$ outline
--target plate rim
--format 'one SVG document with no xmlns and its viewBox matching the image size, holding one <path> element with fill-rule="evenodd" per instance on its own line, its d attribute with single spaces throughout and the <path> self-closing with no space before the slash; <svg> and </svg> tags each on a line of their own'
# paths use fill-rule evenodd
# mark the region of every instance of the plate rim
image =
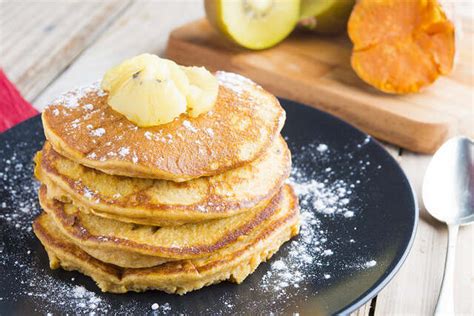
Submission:
<svg viewBox="0 0 474 316">
<path fill-rule="evenodd" d="M 385 270 L 383 275 L 368 289 L 364 293 L 341 309 L 334 313 L 338 315 L 342 314 L 344 315 L 349 314 L 355 311 L 375 297 L 383 289 L 389 284 L 402 267 L 411 251 L 418 230 L 419 218 L 419 205 L 416 192 L 412 183 L 397 161 L 383 146 L 378 139 L 373 137 L 352 124 L 328 112 L 323 111 L 312 106 L 296 101 L 284 98 L 278 97 L 281 103 L 285 103 L 291 106 L 301 106 L 316 111 L 320 115 L 325 116 L 341 124 L 346 125 L 359 133 L 359 134 L 371 137 L 371 140 L 376 146 L 380 150 L 387 156 L 389 161 L 394 164 L 398 172 L 402 175 L 404 180 L 408 186 L 411 195 L 410 197 L 414 207 L 413 218 L 410 236 L 403 252 L 396 263 L 389 269 Z"/>
<path fill-rule="evenodd" d="M 410 180 L 406 177 L 405 173 L 403 173 L 410 188 L 412 195 L 414 203 L 415 211 L 412 230 L 411 234 L 405 249 L 400 257 L 398 261 L 390 270 L 386 270 L 385 272 L 389 271 L 385 276 L 385 274 L 380 277 L 375 284 L 359 297 L 344 308 L 336 312 L 335 314 L 349 314 L 355 311 L 378 295 L 393 279 L 398 273 L 405 262 L 408 256 L 412 250 L 415 238 L 418 230 L 419 216 L 419 207 L 418 203 L 416 199 L 416 193 L 412 184 Z"/>
</svg>

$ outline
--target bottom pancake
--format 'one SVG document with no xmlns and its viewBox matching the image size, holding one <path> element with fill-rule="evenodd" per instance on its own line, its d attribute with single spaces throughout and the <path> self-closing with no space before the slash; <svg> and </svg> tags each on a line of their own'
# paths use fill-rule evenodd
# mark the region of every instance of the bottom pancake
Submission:
<svg viewBox="0 0 474 316">
<path fill-rule="evenodd" d="M 123 293 L 130 291 L 138 292 L 153 289 L 160 290 L 170 293 L 182 294 L 213 284 L 228 280 L 239 284 L 263 262 L 269 258 L 279 249 L 281 245 L 292 237 L 298 234 L 299 228 L 299 211 L 296 199 L 292 191 L 291 203 L 284 208 L 279 209 L 277 216 L 259 229 L 240 239 L 237 243 L 212 253 L 209 257 L 168 262 L 152 268 L 120 268 L 114 265 L 105 263 L 96 259 L 78 247 L 60 232 L 49 214 L 43 213 L 35 221 L 33 226 L 35 233 L 47 250 L 50 260 L 50 265 L 53 269 L 61 267 L 67 270 L 77 270 L 93 278 L 103 292 Z"/>
</svg>

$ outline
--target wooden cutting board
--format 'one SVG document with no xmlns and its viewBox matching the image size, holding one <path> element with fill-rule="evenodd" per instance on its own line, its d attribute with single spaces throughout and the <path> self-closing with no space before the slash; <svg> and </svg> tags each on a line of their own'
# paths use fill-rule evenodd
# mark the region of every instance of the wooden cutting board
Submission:
<svg viewBox="0 0 474 316">
<path fill-rule="evenodd" d="M 350 65 L 351 43 L 345 36 L 337 38 L 320 36 L 302 31 L 297 31 L 276 47 L 258 52 L 242 49 L 224 39 L 211 28 L 207 21 L 203 19 L 183 26 L 173 31 L 170 35 L 166 52 L 167 57 L 185 65 L 201 65 L 213 70 L 224 70 L 237 72 L 249 77 L 277 96 L 294 100 L 310 105 L 333 114 L 349 122 L 377 138 L 417 152 L 432 153 L 448 138 L 456 134 L 463 134 L 474 138 L 473 59 L 473 30 L 466 30 L 458 49 L 458 60 L 456 68 L 449 77 L 443 77 L 421 93 L 402 96 L 384 94 L 367 85 L 356 76 Z"/>
</svg>

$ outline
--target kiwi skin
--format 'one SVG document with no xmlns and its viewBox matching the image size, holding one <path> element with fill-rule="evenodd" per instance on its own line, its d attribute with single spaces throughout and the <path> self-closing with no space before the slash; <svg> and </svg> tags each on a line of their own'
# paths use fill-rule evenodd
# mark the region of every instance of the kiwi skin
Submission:
<svg viewBox="0 0 474 316">
<path fill-rule="evenodd" d="M 232 37 L 228 32 L 226 27 L 222 21 L 216 18 L 221 15 L 222 8 L 221 3 L 220 1 L 209 0 L 205 0 L 204 2 L 204 6 L 207 18 L 209 22 L 215 29 L 220 31 L 226 38 L 231 39 L 232 39 Z"/>
<path fill-rule="evenodd" d="M 311 2 L 326 1 L 329 0 L 302 0 L 301 5 L 301 19 L 299 25 L 305 28 L 320 34 L 325 34 L 334 35 L 346 32 L 347 30 L 347 23 L 353 8 L 355 4 L 355 0 L 331 0 L 335 2 L 330 9 L 323 13 L 315 12 L 311 12 Z"/>
<path fill-rule="evenodd" d="M 292 28 L 289 32 L 280 38 L 274 41 L 262 46 L 258 45 L 247 45 L 237 40 L 231 33 L 228 29 L 224 22 L 220 17 L 222 16 L 222 7 L 224 0 L 204 0 L 204 6 L 207 18 L 212 27 L 227 39 L 236 44 L 242 47 L 253 50 L 262 50 L 267 49 L 276 45 L 286 38 L 296 27 L 298 22 L 298 18 L 294 22 Z M 299 3 L 298 6 L 299 8 L 300 0 L 294 0 Z"/>
</svg>

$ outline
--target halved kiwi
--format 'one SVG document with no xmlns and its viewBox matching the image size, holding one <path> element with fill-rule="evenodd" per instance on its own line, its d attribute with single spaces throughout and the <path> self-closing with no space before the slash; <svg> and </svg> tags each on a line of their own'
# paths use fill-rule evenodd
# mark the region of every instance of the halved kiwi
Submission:
<svg viewBox="0 0 474 316">
<path fill-rule="evenodd" d="M 268 48 L 274 46 L 288 36 L 294 28 L 297 23 L 299 18 L 300 0 L 205 0 L 205 8 L 207 17 L 211 24 L 225 36 L 231 40 L 244 47 L 257 50 Z"/>
</svg>

